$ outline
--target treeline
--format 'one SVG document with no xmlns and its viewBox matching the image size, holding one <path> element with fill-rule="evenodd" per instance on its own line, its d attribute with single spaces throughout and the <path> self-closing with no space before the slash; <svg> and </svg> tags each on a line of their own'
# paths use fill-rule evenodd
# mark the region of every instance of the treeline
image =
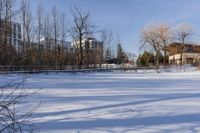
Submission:
<svg viewBox="0 0 200 133">
<path fill-rule="evenodd" d="M 41 2 L 37 7 L 36 11 L 31 11 L 30 0 L 22 0 L 17 2 L 21 2 L 19 9 L 16 9 L 16 1 L 14 0 L 0 0 L 0 57 L 0 65 L 19 66 L 40 66 L 55 67 L 59 69 L 62 69 L 70 65 L 78 68 L 85 67 L 96 67 L 97 65 L 101 66 L 102 63 L 122 63 L 127 62 L 128 58 L 122 48 L 121 44 L 120 44 L 117 52 L 113 47 L 113 35 L 111 31 L 105 30 L 97 30 L 97 27 L 90 22 L 90 12 L 84 12 L 76 6 L 72 7 L 71 11 L 72 19 L 73 20 L 69 20 L 65 13 L 59 11 L 55 5 L 50 12 L 44 10 L 43 4 Z M 19 33 L 14 33 L 13 29 L 12 24 L 16 20 L 21 24 L 22 28 L 22 37 L 20 45 L 18 51 L 13 44 L 13 36 Z M 83 42 L 84 38 L 94 37 L 99 35 L 104 46 L 101 48 L 92 49 L 87 43 Z M 72 48 L 66 46 L 66 42 L 70 37 L 74 45 Z M 45 44 L 41 41 L 42 37 L 46 39 Z"/>
<path fill-rule="evenodd" d="M 185 49 L 185 44 L 188 43 L 192 43 L 189 41 L 191 37 L 194 33 L 193 27 L 191 25 L 182 23 L 183 24 L 179 24 L 176 26 L 172 26 L 168 24 L 164 23 L 158 23 L 156 24 L 152 24 L 145 26 L 142 30 L 140 37 L 141 40 L 140 41 L 141 46 L 140 49 L 145 49 L 143 53 L 138 56 L 137 63 L 140 66 L 155 66 L 159 67 L 160 65 L 164 65 L 164 66 L 168 65 L 168 51 L 167 47 L 170 43 L 177 42 L 180 44 L 181 44 L 180 49 L 181 50 L 180 55 L 180 65 L 184 64 L 182 63 L 183 53 Z"/>
</svg>

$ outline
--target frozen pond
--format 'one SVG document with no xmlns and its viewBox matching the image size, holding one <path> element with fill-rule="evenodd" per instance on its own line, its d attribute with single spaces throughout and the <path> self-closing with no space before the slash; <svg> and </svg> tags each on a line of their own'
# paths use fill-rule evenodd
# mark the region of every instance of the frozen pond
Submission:
<svg viewBox="0 0 200 133">
<path fill-rule="evenodd" d="M 35 113 L 32 120 L 40 130 L 37 132 L 46 133 L 64 133 L 68 132 L 73 133 L 137 133 L 144 132 L 153 133 L 158 132 L 162 133 L 175 132 L 179 133 L 188 132 L 200 132 L 200 72 L 164 73 L 142 73 L 138 74 L 129 72 L 110 72 L 106 73 L 88 73 L 66 74 L 62 73 L 58 74 L 41 74 L 29 75 L 27 78 L 26 87 L 33 89 L 41 89 L 38 93 L 26 100 L 33 103 L 41 101 L 42 105 Z M 8 76 L 9 80 L 18 76 Z"/>
</svg>

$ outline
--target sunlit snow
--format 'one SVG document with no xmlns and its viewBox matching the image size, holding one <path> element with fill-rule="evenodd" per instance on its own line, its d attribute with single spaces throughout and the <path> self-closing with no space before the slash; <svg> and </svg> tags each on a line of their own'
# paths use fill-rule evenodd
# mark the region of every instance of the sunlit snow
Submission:
<svg viewBox="0 0 200 133">
<path fill-rule="evenodd" d="M 70 74 L 64 73 L 35 74 L 27 76 L 25 87 L 32 89 L 40 89 L 38 93 L 27 98 L 27 102 L 34 103 L 42 102 L 40 108 L 36 111 L 31 120 L 38 128 L 38 132 L 43 133 L 64 133 L 68 132 L 73 133 L 116 133 L 146 132 L 150 133 L 163 132 L 175 132 L 179 133 L 188 132 L 200 132 L 200 72 L 195 71 L 193 72 L 172 72 L 168 73 L 164 72 L 159 73 L 153 72 L 146 73 L 124 72 L 86 73 L 82 73 Z M 22 76 L 16 75 L 10 75 L 2 78 L 9 80 L 19 79 Z"/>
</svg>

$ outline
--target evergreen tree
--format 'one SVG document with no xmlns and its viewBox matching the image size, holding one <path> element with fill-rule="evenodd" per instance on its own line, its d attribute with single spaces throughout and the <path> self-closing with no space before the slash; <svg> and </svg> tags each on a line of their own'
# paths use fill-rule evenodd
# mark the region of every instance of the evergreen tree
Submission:
<svg viewBox="0 0 200 133">
<path fill-rule="evenodd" d="M 128 62 L 128 58 L 121 45 L 122 44 L 118 44 L 117 49 L 117 64 L 125 63 Z"/>
<path fill-rule="evenodd" d="M 148 66 L 156 64 L 155 63 L 155 58 L 154 54 L 146 51 L 141 55 L 140 54 L 137 60 L 137 65 L 140 66 Z"/>
</svg>

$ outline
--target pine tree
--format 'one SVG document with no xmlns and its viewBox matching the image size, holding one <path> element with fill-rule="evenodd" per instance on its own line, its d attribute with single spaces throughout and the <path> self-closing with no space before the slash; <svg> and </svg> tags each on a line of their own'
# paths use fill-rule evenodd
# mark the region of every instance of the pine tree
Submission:
<svg viewBox="0 0 200 133">
<path fill-rule="evenodd" d="M 145 51 L 141 56 L 140 54 L 137 60 L 137 65 L 140 66 L 148 66 L 156 64 L 155 63 L 155 57 L 153 53 Z"/>
<path fill-rule="evenodd" d="M 128 60 L 128 58 L 121 45 L 122 44 L 118 44 L 117 49 L 117 64 L 119 64 L 126 63 Z"/>
</svg>

